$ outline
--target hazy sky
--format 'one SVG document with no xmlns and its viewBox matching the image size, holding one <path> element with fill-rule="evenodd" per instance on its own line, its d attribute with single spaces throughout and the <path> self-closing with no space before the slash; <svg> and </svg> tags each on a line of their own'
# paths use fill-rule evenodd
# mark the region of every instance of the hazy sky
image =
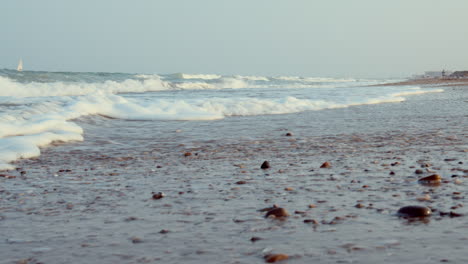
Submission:
<svg viewBox="0 0 468 264">
<path fill-rule="evenodd" d="M 457 69 L 468 69 L 468 0 L 236 0 L 83 0 L 75 1 L 53 0 L 15 0 L 0 2 L 0 68 L 15 68 L 19 58 L 23 58 L 25 70 L 70 71 L 92 71 L 146 73 L 172 73 L 176 72 L 257 75 L 285 75 L 359 77 L 403 77 L 426 70 Z"/>
</svg>

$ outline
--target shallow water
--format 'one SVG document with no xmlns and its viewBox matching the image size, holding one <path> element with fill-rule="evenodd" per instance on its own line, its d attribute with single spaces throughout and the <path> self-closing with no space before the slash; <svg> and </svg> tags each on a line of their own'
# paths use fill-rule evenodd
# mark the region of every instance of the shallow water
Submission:
<svg viewBox="0 0 468 264">
<path fill-rule="evenodd" d="M 93 116 L 82 117 L 74 121 L 85 130 L 84 141 L 43 148 L 41 157 L 17 162 L 18 170 L 5 173 L 17 178 L 0 178 L 0 232 L 4 239 L 0 241 L 1 264 L 27 259 L 32 263 L 127 263 L 259 263 L 268 252 L 289 254 L 288 263 L 439 263 L 446 260 L 456 264 L 468 261 L 464 246 L 468 237 L 466 216 L 454 217 L 440 216 L 440 212 L 468 213 L 465 203 L 467 168 L 467 88 L 447 88 L 444 93 L 419 95 L 397 104 L 367 105 L 283 115 L 231 117 L 215 121 L 132 121 Z M 429 206 L 435 210 L 432 216 L 422 221 L 408 221 L 394 215 L 400 207 L 413 204 Z M 284 207 L 292 215 L 285 220 L 267 219 L 258 210 L 274 204 Z M 439 173 L 445 181 L 438 187 L 417 185 L 417 178 Z M 159 200 L 151 199 L 153 192 L 163 192 L 167 195 Z M 267 159 L 273 168 L 261 171 L 260 164 Z M 318 168 L 327 160 L 333 165 L 328 169 Z M 315 219 L 318 225 L 304 223 L 304 219 Z M 415 175 L 415 169 L 425 170 L 423 175 Z M 255 242 L 249 241 L 253 237 L 263 238 Z M 235 184 L 242 179 L 246 184 Z M 284 136 L 289 131 L 293 136 Z"/>
</svg>

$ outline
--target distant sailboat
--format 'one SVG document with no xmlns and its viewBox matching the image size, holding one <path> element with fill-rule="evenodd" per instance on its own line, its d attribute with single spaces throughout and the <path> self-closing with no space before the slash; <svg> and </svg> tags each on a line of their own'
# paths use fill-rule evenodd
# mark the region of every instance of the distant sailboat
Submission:
<svg viewBox="0 0 468 264">
<path fill-rule="evenodd" d="M 20 59 L 17 67 L 17 71 L 20 71 L 20 73 L 23 69 L 23 64 L 22 59 Z"/>
</svg>

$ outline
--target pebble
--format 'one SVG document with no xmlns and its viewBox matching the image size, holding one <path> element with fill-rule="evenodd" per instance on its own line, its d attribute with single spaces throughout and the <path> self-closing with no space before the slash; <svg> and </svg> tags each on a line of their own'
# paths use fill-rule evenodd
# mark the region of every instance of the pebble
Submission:
<svg viewBox="0 0 468 264">
<path fill-rule="evenodd" d="M 183 156 L 187 157 L 192 155 L 192 153 L 191 152 L 187 152 L 183 154 L 185 155 Z"/>
<path fill-rule="evenodd" d="M 434 174 L 420 179 L 417 181 L 421 184 L 440 184 L 442 179 L 441 176 L 437 174 Z"/>
<path fill-rule="evenodd" d="M 253 237 L 249 240 L 253 243 L 259 240 L 262 240 L 262 238 L 258 237 Z"/>
<path fill-rule="evenodd" d="M 265 256 L 264 255 L 265 262 L 270 263 L 274 263 L 280 261 L 285 260 L 289 258 L 289 256 L 285 254 L 269 254 Z"/>
<path fill-rule="evenodd" d="M 269 162 L 268 161 L 264 161 L 261 166 L 261 169 L 269 169 L 271 167 Z"/>
<path fill-rule="evenodd" d="M 241 185 L 248 183 L 247 182 L 243 180 L 239 181 L 237 181 L 236 184 Z"/>
<path fill-rule="evenodd" d="M 430 216 L 432 212 L 430 208 L 423 206 L 406 206 L 399 209 L 397 214 L 402 217 L 425 217 Z"/>
<path fill-rule="evenodd" d="M 415 174 L 423 174 L 424 173 L 423 170 L 419 169 L 416 169 L 415 172 Z"/>
<path fill-rule="evenodd" d="M 156 200 L 159 199 L 163 198 L 164 196 L 165 198 L 165 194 L 161 192 L 160 192 L 153 194 L 152 198 Z"/>
<path fill-rule="evenodd" d="M 312 223 L 310 224 L 318 225 L 319 223 L 317 220 L 313 219 L 306 219 L 302 222 L 307 223 Z"/>
<path fill-rule="evenodd" d="M 320 167 L 321 168 L 331 168 L 331 163 L 327 161 L 328 162 L 324 162 Z"/>
<path fill-rule="evenodd" d="M 287 209 L 281 208 L 276 208 L 267 212 L 265 216 L 267 218 L 271 216 L 274 216 L 276 218 L 284 217 L 288 217 L 289 215 L 289 213 L 285 210 Z"/>
<path fill-rule="evenodd" d="M 289 136 L 289 137 L 294 135 L 290 132 L 289 132 L 285 134 L 285 136 Z"/>
</svg>

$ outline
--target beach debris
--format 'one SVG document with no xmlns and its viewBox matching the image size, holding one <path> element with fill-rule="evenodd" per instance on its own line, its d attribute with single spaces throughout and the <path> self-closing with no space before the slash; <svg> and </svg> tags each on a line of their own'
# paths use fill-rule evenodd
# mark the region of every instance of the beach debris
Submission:
<svg viewBox="0 0 468 264">
<path fill-rule="evenodd" d="M 331 168 L 331 163 L 327 161 L 328 162 L 324 162 L 320 167 L 321 168 Z"/>
<path fill-rule="evenodd" d="M 184 155 L 186 157 L 192 156 L 192 153 L 190 152 L 185 152 Z"/>
<path fill-rule="evenodd" d="M 426 185 L 437 185 L 441 183 L 441 176 L 437 174 L 434 174 L 420 179 L 419 178 L 418 183 Z"/>
<path fill-rule="evenodd" d="M 273 263 L 288 259 L 289 257 L 288 255 L 284 254 L 269 254 L 265 256 L 264 255 L 265 262 L 268 263 Z"/>
<path fill-rule="evenodd" d="M 316 208 L 316 205 L 314 204 L 310 204 L 309 203 L 308 208 L 313 209 L 311 208 Z"/>
<path fill-rule="evenodd" d="M 239 181 L 237 181 L 236 184 L 241 185 L 248 183 L 247 182 L 243 180 Z"/>
<path fill-rule="evenodd" d="M 166 229 L 163 229 L 158 232 L 161 234 L 166 234 L 170 232 L 170 231 Z"/>
<path fill-rule="evenodd" d="M 264 161 L 261 166 L 261 169 L 265 169 L 263 170 L 268 169 L 271 167 L 269 162 L 268 161 Z"/>
<path fill-rule="evenodd" d="M 416 169 L 415 172 L 415 174 L 423 174 L 424 173 L 423 170 L 419 169 Z"/>
<path fill-rule="evenodd" d="M 159 193 L 153 193 L 153 194 L 152 198 L 156 200 L 160 199 L 166 196 L 165 195 L 165 194 L 161 192 L 157 192 Z"/>
<path fill-rule="evenodd" d="M 290 132 L 289 132 L 285 134 L 285 136 L 289 136 L 289 137 L 294 135 Z"/>
<path fill-rule="evenodd" d="M 283 190 L 288 191 L 294 191 L 294 188 L 291 187 L 287 187 Z"/>
<path fill-rule="evenodd" d="M 423 206 L 406 206 L 401 208 L 400 208 L 397 213 L 399 217 L 425 217 L 430 216 L 432 212 L 430 208 Z"/>
<path fill-rule="evenodd" d="M 357 208 L 363 208 L 366 206 L 364 204 L 360 203 L 359 203 L 354 206 Z"/>
<path fill-rule="evenodd" d="M 278 208 L 277 208 L 270 210 L 266 213 L 265 218 L 272 217 L 277 218 L 281 218 L 288 217 L 289 215 L 289 214 L 286 210 L 286 209 L 280 207 Z"/>
</svg>

